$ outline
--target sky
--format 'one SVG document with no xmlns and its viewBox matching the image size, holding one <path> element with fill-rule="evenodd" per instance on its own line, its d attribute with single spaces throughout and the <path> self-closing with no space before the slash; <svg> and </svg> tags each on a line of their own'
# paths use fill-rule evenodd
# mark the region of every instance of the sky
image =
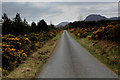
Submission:
<svg viewBox="0 0 120 80">
<path fill-rule="evenodd" d="M 119 0 L 1 0 L 4 2 L 119 2 Z"/>
<path fill-rule="evenodd" d="M 110 17 L 117 17 L 118 15 L 118 0 L 103 0 L 106 2 L 100 2 L 100 0 L 98 0 L 98 2 L 94 0 L 89 1 L 87 0 L 66 0 L 66 2 L 63 2 L 63 0 L 34 0 L 34 3 L 33 0 L 4 0 L 4 2 L 2 2 L 2 14 L 5 13 L 12 19 L 15 17 L 16 13 L 20 13 L 22 18 L 26 18 L 29 23 L 29 24 L 33 21 L 37 22 L 36 23 L 40 20 L 43 19 L 49 24 L 51 23 L 56 25 L 57 24 L 61 22 L 69 22 L 76 21 L 80 19 L 85 19 L 85 17 L 91 14 L 99 14 L 103 16 Z"/>
</svg>

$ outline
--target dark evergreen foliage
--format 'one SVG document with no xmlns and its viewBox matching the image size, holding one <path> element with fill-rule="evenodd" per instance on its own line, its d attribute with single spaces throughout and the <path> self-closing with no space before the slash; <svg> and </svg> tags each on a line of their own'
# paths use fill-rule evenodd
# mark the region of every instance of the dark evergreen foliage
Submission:
<svg viewBox="0 0 120 80">
<path fill-rule="evenodd" d="M 4 21 L 2 27 L 2 33 L 3 35 L 8 34 L 12 34 L 16 36 L 19 35 L 29 34 L 29 33 L 33 32 L 48 31 L 52 29 L 55 29 L 54 25 L 47 25 L 47 24 L 43 19 L 38 22 L 37 24 L 34 22 L 30 23 L 32 24 L 30 26 L 27 21 L 26 20 L 26 19 L 23 20 L 23 22 L 19 13 L 18 12 L 13 20 L 12 20 L 7 16 L 8 15 L 4 13 L 2 17 L 3 21 Z"/>
<path fill-rule="evenodd" d="M 88 28 L 96 26 L 99 27 L 105 27 L 111 23 L 112 22 L 118 22 L 118 20 L 103 20 L 99 21 L 77 21 L 71 22 L 63 28 L 66 29 L 78 28 Z"/>
</svg>

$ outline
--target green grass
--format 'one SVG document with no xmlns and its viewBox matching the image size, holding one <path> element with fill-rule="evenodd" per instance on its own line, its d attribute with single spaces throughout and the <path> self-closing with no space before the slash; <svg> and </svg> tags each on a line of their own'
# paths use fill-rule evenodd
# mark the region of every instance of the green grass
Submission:
<svg viewBox="0 0 120 80">
<path fill-rule="evenodd" d="M 57 43 L 60 38 L 62 32 L 60 33 L 59 33 L 56 37 L 51 40 L 50 40 L 41 48 L 35 52 L 30 55 L 31 56 L 27 58 L 24 62 L 24 63 L 21 64 L 15 69 L 11 72 L 10 72 L 8 76 L 3 76 L 4 80 L 6 78 L 37 78 L 37 77 L 42 69 L 43 65 L 47 62 L 55 47 Z"/>
<path fill-rule="evenodd" d="M 113 54 L 117 56 L 119 56 L 120 54 L 120 46 L 116 46 L 112 49 L 111 50 L 111 54 Z"/>
<path fill-rule="evenodd" d="M 114 58 L 112 61 L 111 57 L 113 56 L 114 57 L 119 56 L 117 57 L 120 58 L 120 45 L 119 44 L 114 47 L 107 52 L 106 53 L 104 47 L 99 44 L 98 45 L 99 41 L 95 42 L 97 41 L 92 40 L 88 40 L 85 38 L 80 38 L 76 37 L 73 33 L 69 33 L 71 36 L 72 37 L 82 46 L 91 54 L 97 58 L 100 62 L 104 64 L 110 69 L 118 75 L 120 76 L 120 68 L 118 60 L 120 61 L 118 58 L 116 61 Z"/>
</svg>

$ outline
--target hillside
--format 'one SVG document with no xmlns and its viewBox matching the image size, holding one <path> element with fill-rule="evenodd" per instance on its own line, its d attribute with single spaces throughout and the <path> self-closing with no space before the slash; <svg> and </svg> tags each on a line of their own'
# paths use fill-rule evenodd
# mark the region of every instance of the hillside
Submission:
<svg viewBox="0 0 120 80">
<path fill-rule="evenodd" d="M 118 17 L 114 17 L 108 18 L 107 17 L 95 14 L 90 14 L 92 15 L 88 15 L 85 19 L 85 21 L 93 21 L 106 20 L 118 20 Z"/>
<path fill-rule="evenodd" d="M 68 22 L 62 22 L 57 25 L 56 26 L 56 27 L 60 27 L 60 26 L 64 27 L 66 25 L 70 23 Z"/>
</svg>

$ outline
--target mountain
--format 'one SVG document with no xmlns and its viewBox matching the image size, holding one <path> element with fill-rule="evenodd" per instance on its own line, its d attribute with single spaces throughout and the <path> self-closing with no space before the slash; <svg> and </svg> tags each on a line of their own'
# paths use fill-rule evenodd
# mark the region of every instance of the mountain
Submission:
<svg viewBox="0 0 120 80">
<path fill-rule="evenodd" d="M 108 19 L 112 20 L 116 20 L 120 19 L 120 17 L 113 17 Z"/>
<path fill-rule="evenodd" d="M 68 22 L 62 22 L 57 25 L 55 26 L 59 27 L 62 26 L 63 27 L 68 24 L 70 23 Z"/>
<path fill-rule="evenodd" d="M 94 14 L 87 16 L 85 20 L 86 21 L 96 21 L 103 20 L 107 20 L 107 18 L 103 16 Z"/>
<path fill-rule="evenodd" d="M 85 21 L 93 21 L 106 20 L 118 20 L 118 17 L 114 17 L 108 18 L 107 17 L 95 14 L 94 14 L 87 16 L 85 19 Z"/>
</svg>

